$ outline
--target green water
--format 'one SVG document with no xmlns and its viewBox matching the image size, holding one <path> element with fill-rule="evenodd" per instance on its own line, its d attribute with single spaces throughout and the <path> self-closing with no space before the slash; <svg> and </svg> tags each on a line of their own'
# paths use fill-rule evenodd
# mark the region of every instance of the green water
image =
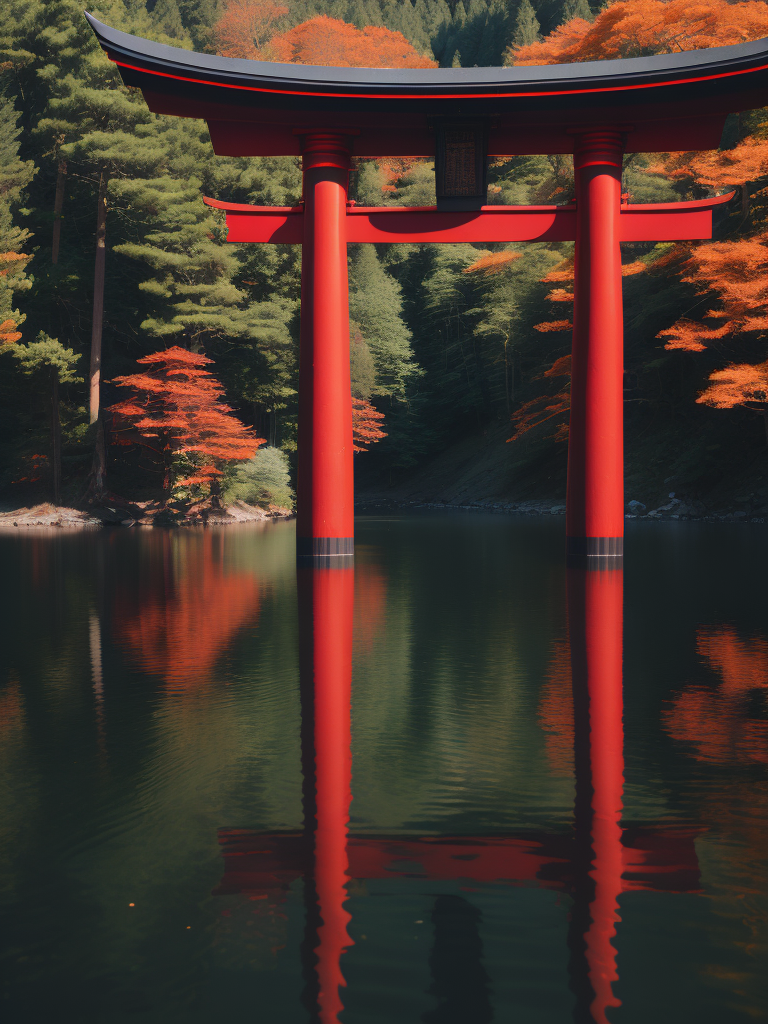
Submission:
<svg viewBox="0 0 768 1024">
<path fill-rule="evenodd" d="M 574 717 L 562 518 L 432 515 L 358 519 L 352 662 L 350 834 L 388 850 L 385 869 L 347 878 L 348 939 L 341 957 L 341 1024 L 464 1024 L 608 1020 L 625 1024 L 752 1021 L 766 1018 L 768 682 L 768 536 L 764 527 L 685 523 L 630 523 L 624 576 L 623 679 L 623 842 L 636 828 L 658 845 L 674 834 L 688 874 L 646 875 L 638 887 L 621 883 L 613 948 L 612 1007 L 596 1009 L 582 938 L 596 912 L 574 866 Z M 0 911 L 2 915 L 2 1019 L 10 1024 L 46 1022 L 309 1022 L 320 1019 L 311 996 L 319 933 L 312 923 L 309 862 L 274 886 L 229 885 L 220 829 L 243 829 L 259 838 L 297 834 L 304 828 L 299 636 L 293 526 L 263 528 L 0 535 L 2 649 L 0 655 Z M 517 850 L 549 850 L 547 864 L 534 876 L 479 877 L 485 843 L 507 837 Z M 432 872 L 418 851 L 443 837 L 460 838 L 470 852 L 447 872 Z"/>
</svg>

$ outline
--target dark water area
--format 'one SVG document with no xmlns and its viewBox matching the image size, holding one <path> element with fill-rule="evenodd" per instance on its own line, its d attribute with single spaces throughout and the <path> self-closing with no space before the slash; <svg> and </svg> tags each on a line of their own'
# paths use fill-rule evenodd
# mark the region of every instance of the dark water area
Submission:
<svg viewBox="0 0 768 1024">
<path fill-rule="evenodd" d="M 359 519 L 355 570 L 295 571 L 293 527 L 1 536 L 0 779 L 1 1017 L 9 1024 L 48 1022 L 190 1024 L 215 1021 L 470 1024 L 489 1022 L 747 1022 L 766 1018 L 768 875 L 768 535 L 764 527 L 687 523 L 629 523 L 625 570 L 588 573 L 564 568 L 562 518 L 433 515 Z"/>
</svg>

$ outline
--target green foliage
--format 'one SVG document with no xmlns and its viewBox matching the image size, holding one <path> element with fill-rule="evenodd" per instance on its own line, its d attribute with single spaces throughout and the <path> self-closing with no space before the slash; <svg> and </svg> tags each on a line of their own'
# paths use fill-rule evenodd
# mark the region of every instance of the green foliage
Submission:
<svg viewBox="0 0 768 1024">
<path fill-rule="evenodd" d="M 55 377 L 61 384 L 82 383 L 83 379 L 75 375 L 74 368 L 81 357 L 71 349 L 67 348 L 58 341 L 47 336 L 44 332 L 40 332 L 35 341 L 27 343 L 18 343 L 9 347 L 10 354 L 17 360 L 25 374 L 29 376 L 45 374 L 48 378 Z"/>
<path fill-rule="evenodd" d="M 33 161 L 20 159 L 19 154 L 21 129 L 18 125 L 19 114 L 10 101 L 0 94 L 0 324 L 11 318 L 17 326 L 23 322 L 24 315 L 13 309 L 14 293 L 28 290 L 33 284 L 24 271 L 28 259 L 22 258 L 22 250 L 29 240 L 30 232 L 18 223 L 17 212 L 27 187 L 32 180 L 36 171 Z"/>
<path fill-rule="evenodd" d="M 350 260 L 350 317 L 359 330 L 370 352 L 375 370 L 375 384 L 372 391 L 374 395 L 403 397 L 410 378 L 419 373 L 411 347 L 411 335 L 401 316 L 402 305 L 400 285 L 386 270 L 380 261 L 373 245 L 354 246 Z"/>
<path fill-rule="evenodd" d="M 540 38 L 540 24 L 530 0 L 522 0 L 518 8 L 511 43 L 512 47 L 518 47 L 532 44 Z"/>
<path fill-rule="evenodd" d="M 591 22 L 595 19 L 590 6 L 588 0 L 565 0 L 563 6 L 562 23 L 565 23 L 575 18 L 579 18 Z"/>
<path fill-rule="evenodd" d="M 288 459 L 285 453 L 278 448 L 262 446 L 251 459 L 238 465 L 229 477 L 223 490 L 225 500 L 229 502 L 239 500 L 266 508 L 273 505 L 283 508 L 293 509 L 295 495 L 290 485 L 290 473 Z"/>
</svg>

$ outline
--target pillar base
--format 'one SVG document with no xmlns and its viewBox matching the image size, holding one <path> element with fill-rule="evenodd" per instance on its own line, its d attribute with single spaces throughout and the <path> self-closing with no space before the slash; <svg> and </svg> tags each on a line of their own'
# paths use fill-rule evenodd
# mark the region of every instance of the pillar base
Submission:
<svg viewBox="0 0 768 1024">
<path fill-rule="evenodd" d="M 348 568 L 354 564 L 354 537 L 337 538 L 333 537 L 327 538 L 316 538 L 297 537 L 297 564 L 304 566 L 311 566 L 321 568 L 335 567 L 342 568 Z"/>
<path fill-rule="evenodd" d="M 567 536 L 566 541 L 566 555 L 568 565 L 599 569 L 608 568 L 621 568 L 623 564 L 623 536 L 615 537 L 583 537 Z"/>
</svg>

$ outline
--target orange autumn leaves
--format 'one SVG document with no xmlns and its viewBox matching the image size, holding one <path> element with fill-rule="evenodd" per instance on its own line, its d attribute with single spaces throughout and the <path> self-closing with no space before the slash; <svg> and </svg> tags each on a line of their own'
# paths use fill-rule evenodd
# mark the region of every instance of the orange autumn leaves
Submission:
<svg viewBox="0 0 768 1024">
<path fill-rule="evenodd" d="M 325 15 L 312 18 L 284 32 L 276 31 L 281 19 L 288 14 L 288 8 L 271 0 L 227 0 L 224 12 L 214 27 L 214 34 L 219 52 L 224 56 L 309 65 L 365 67 L 429 68 L 438 66 L 434 60 L 418 53 L 401 33 L 378 26 L 367 26 L 361 29 Z"/>
<path fill-rule="evenodd" d="M 359 67 L 394 68 L 433 68 L 438 65 L 433 59 L 419 54 L 400 32 L 390 30 L 380 26 L 367 26 L 361 29 L 336 19 L 321 15 L 297 26 L 284 34 L 275 36 L 270 43 L 278 61 L 289 63 Z"/>
<path fill-rule="evenodd" d="M 118 435 L 122 432 L 125 443 L 136 443 L 140 438 L 163 458 L 166 466 L 166 489 L 170 488 L 170 463 L 173 456 L 185 456 L 191 470 L 185 479 L 177 482 L 183 485 L 210 485 L 215 478 L 222 476 L 222 464 L 251 458 L 264 441 L 232 414 L 234 410 L 221 402 L 224 388 L 206 367 L 212 360 L 203 355 L 175 346 L 138 359 L 138 364 L 147 367 L 146 371 L 114 378 L 116 383 L 131 390 L 131 396 L 111 407 Z"/>
<path fill-rule="evenodd" d="M 768 36 L 768 4 L 754 0 L 729 4 L 726 0 L 690 3 L 686 0 L 617 0 L 603 9 L 592 24 L 578 17 L 561 26 L 543 40 L 508 52 L 510 62 L 522 66 L 627 58 L 742 43 Z M 701 321 L 684 316 L 658 334 L 667 348 L 698 352 L 726 340 L 768 330 L 768 234 L 762 227 L 756 234 L 695 246 L 679 245 L 649 265 L 657 272 L 663 267 L 678 274 L 685 283 L 693 284 L 700 295 L 713 295 L 713 302 Z M 669 153 L 647 169 L 649 173 L 660 174 L 695 190 L 741 186 L 743 218 L 735 232 L 741 232 L 748 217 L 751 202 L 759 196 L 763 204 L 768 190 L 768 142 L 764 118 L 731 149 L 699 153 Z M 714 372 L 697 402 L 719 408 L 764 404 L 765 365 L 741 363 Z M 570 324 L 564 319 L 537 325 L 539 331 L 567 330 Z M 563 289 L 554 289 L 549 296 L 553 301 L 567 301 L 571 295 Z M 622 268 L 625 275 L 647 269 L 637 262 Z"/>
<path fill-rule="evenodd" d="M 577 18 L 562 25 L 541 41 L 510 51 L 510 58 L 516 66 L 553 64 L 636 57 L 735 44 L 768 36 L 768 5 L 760 0 L 732 3 L 722 0 L 697 0 L 618 0 L 602 10 L 593 23 Z"/>
<path fill-rule="evenodd" d="M 719 307 L 707 311 L 705 320 L 716 321 L 711 326 L 682 318 L 671 327 L 661 332 L 658 336 L 668 338 L 665 348 L 704 351 L 707 342 L 736 334 L 768 330 L 768 233 L 760 235 L 731 241 L 716 242 L 695 247 L 681 267 L 683 282 L 695 284 L 702 295 L 711 293 L 719 299 Z"/>
</svg>

